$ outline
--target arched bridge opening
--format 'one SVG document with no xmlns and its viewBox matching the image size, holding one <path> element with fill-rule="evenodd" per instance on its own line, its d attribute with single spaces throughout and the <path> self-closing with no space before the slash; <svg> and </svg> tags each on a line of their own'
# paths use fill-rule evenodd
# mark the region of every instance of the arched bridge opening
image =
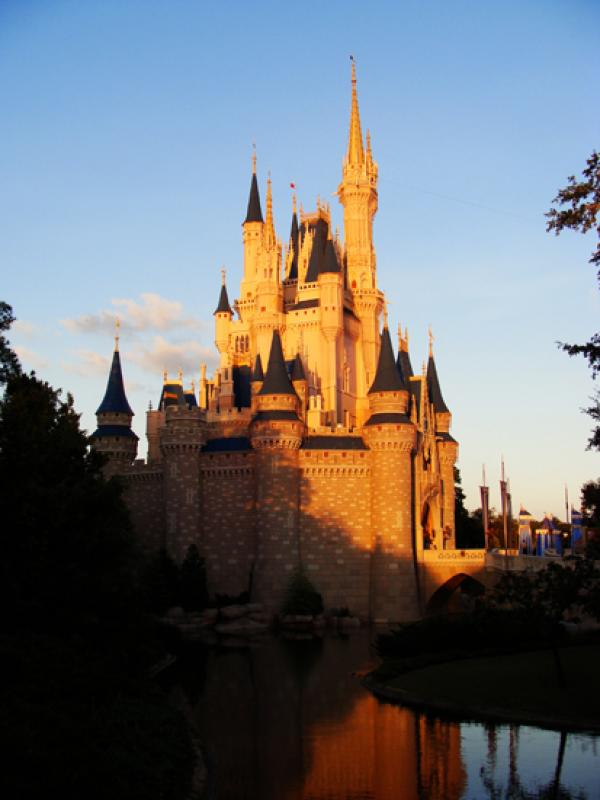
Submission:
<svg viewBox="0 0 600 800">
<path fill-rule="evenodd" d="M 463 613 L 472 609 L 476 599 L 485 592 L 485 586 L 479 581 L 466 573 L 457 573 L 440 586 L 431 596 L 426 607 L 426 615 L 433 615 L 447 613 Z"/>
</svg>

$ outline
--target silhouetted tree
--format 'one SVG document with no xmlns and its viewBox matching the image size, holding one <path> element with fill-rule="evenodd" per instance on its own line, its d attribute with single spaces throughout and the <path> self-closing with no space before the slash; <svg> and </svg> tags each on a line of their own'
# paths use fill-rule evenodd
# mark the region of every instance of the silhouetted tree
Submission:
<svg viewBox="0 0 600 800">
<path fill-rule="evenodd" d="M 484 548 L 485 544 L 485 536 L 481 516 L 469 513 L 464 504 L 465 499 L 465 495 L 462 488 L 462 482 L 459 469 L 454 467 L 455 491 L 455 517 L 456 547 L 460 549 Z"/>
<path fill-rule="evenodd" d="M 208 603 L 208 597 L 205 562 L 200 556 L 197 546 L 193 544 L 188 547 L 186 555 L 181 565 L 179 575 L 179 588 L 181 604 L 186 611 L 199 611 L 205 609 Z"/>
<path fill-rule="evenodd" d="M 9 342 L 1 332 L 8 330 L 10 326 L 15 320 L 13 315 L 11 306 L 0 300 L 0 385 L 5 384 L 10 377 L 21 373 L 21 367 L 17 355 L 10 347 Z"/>
<path fill-rule="evenodd" d="M 553 202 L 560 208 L 552 208 L 547 214 L 547 230 L 559 235 L 564 229 L 570 229 L 585 233 L 593 229 L 598 233 L 599 241 L 589 261 L 598 268 L 597 277 L 600 284 L 600 225 L 598 221 L 600 210 L 600 156 L 595 150 L 591 155 L 583 172 L 583 180 L 579 180 L 574 176 L 568 177 L 568 185 L 559 191 Z M 588 361 L 594 380 L 600 371 L 600 333 L 594 333 L 589 341 L 583 344 L 559 344 L 570 355 L 583 355 Z M 600 394 L 596 392 L 593 405 L 584 410 L 595 422 L 588 444 L 588 449 L 600 449 Z"/>
</svg>

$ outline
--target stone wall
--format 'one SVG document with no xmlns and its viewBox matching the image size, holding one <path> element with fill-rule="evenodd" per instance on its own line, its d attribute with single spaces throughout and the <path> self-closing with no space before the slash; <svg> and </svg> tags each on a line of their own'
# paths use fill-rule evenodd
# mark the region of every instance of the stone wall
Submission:
<svg viewBox="0 0 600 800">
<path fill-rule="evenodd" d="M 420 613 L 419 609 L 412 541 L 412 466 L 411 455 L 415 436 L 414 427 L 406 425 L 382 425 L 366 429 L 371 455 L 372 475 L 371 514 L 373 537 L 373 550 L 371 580 L 371 616 L 374 621 L 397 621 L 417 619 Z"/>
<path fill-rule="evenodd" d="M 308 575 L 323 596 L 325 608 L 348 606 L 352 613 L 367 620 L 369 616 L 370 556 L 371 546 L 370 501 L 370 471 L 367 451 L 340 451 L 302 450 L 300 454 L 300 552 Z"/>
<path fill-rule="evenodd" d="M 165 545 L 164 492 L 162 471 L 141 466 L 133 469 L 123 476 L 124 490 L 124 500 L 129 510 L 132 524 L 138 540 L 144 549 L 152 554 Z"/>
<path fill-rule="evenodd" d="M 249 589 L 250 575 L 256 555 L 254 452 L 233 452 L 229 453 L 212 453 L 202 455 L 200 464 L 202 493 L 202 532 L 199 538 L 198 547 L 206 562 L 209 593 L 236 595 Z"/>
</svg>

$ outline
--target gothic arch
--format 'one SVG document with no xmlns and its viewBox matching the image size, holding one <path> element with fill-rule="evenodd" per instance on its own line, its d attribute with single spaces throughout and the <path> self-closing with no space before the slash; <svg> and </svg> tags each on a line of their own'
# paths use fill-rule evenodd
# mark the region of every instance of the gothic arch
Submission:
<svg viewBox="0 0 600 800">
<path fill-rule="evenodd" d="M 442 613 L 458 613 L 468 610 L 472 605 L 474 599 L 485 592 L 485 587 L 480 581 L 464 573 L 457 573 L 440 586 L 431 596 L 426 607 L 426 615 L 432 615 Z"/>
</svg>

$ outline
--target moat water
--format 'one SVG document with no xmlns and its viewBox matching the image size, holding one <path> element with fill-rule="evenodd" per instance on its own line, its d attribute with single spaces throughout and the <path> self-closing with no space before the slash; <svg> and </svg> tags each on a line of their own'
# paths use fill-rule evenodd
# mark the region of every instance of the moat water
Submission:
<svg viewBox="0 0 600 800">
<path fill-rule="evenodd" d="M 209 797 L 218 800 L 455 800 L 550 798 L 600 800 L 600 737 L 575 733 L 563 734 L 528 726 L 494 725 L 446 720 L 380 701 L 363 688 L 357 676 L 376 664 L 369 631 L 361 630 L 344 637 L 328 636 L 310 641 L 269 638 L 248 648 L 224 647 L 202 650 L 178 663 L 173 690 L 184 698 L 206 749 L 209 771 Z"/>
</svg>

